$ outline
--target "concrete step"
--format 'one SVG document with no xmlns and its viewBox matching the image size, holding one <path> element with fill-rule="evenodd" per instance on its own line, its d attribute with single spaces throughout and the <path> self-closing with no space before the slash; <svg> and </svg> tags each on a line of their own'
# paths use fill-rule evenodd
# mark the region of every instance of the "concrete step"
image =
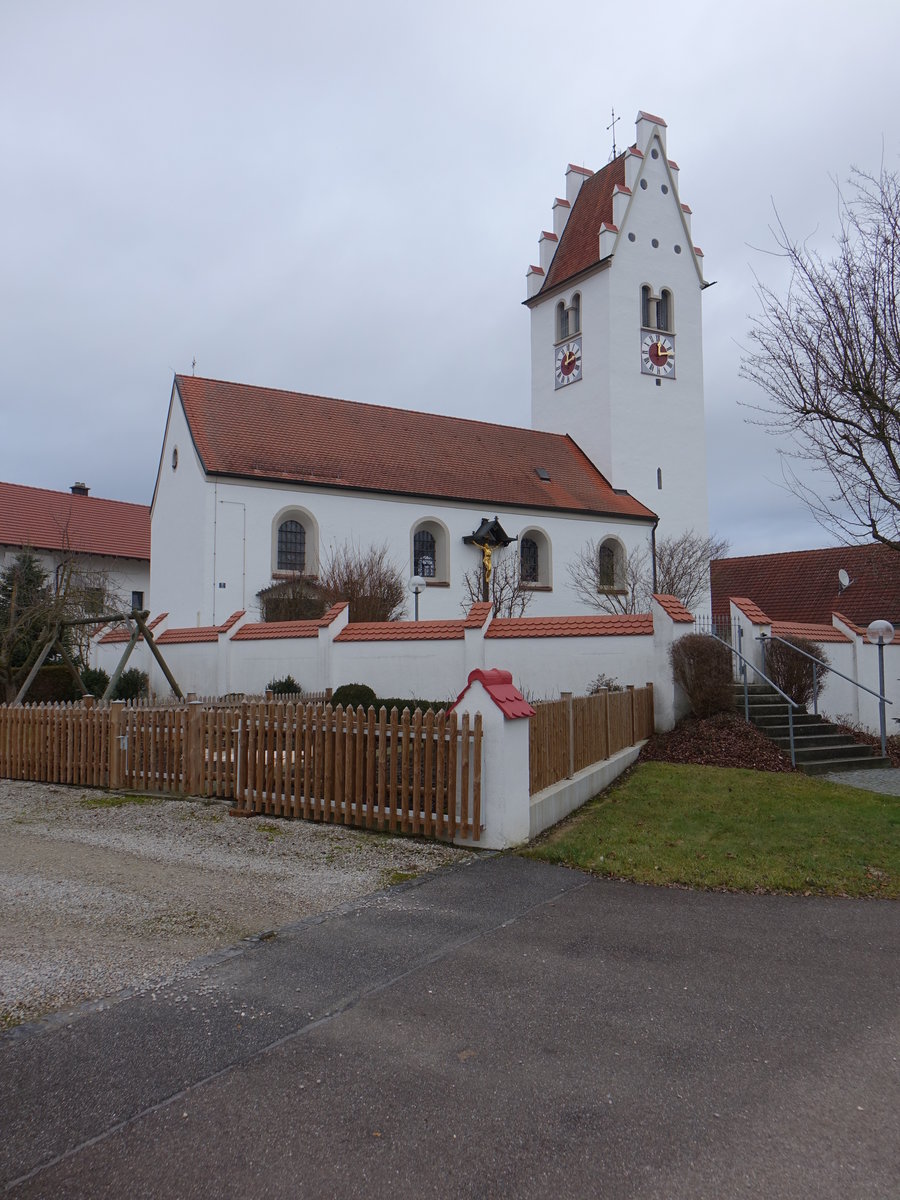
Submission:
<svg viewBox="0 0 900 1200">
<path fill-rule="evenodd" d="M 848 758 L 817 760 L 813 762 L 797 763 L 798 767 L 806 774 L 828 774 L 834 772 L 890 768 L 892 764 L 889 758 L 874 755 L 868 758 Z"/>
<path fill-rule="evenodd" d="M 820 748 L 826 750 L 843 747 L 852 748 L 849 753 L 854 754 L 861 750 L 868 751 L 872 749 L 866 745 L 862 746 L 846 735 L 835 732 L 819 732 L 812 734 L 800 734 L 795 729 L 794 742 L 796 748 L 811 749 Z M 783 749 L 790 749 L 790 736 L 789 731 L 785 729 L 776 734 L 771 731 L 765 731 L 770 740 Z"/>
</svg>

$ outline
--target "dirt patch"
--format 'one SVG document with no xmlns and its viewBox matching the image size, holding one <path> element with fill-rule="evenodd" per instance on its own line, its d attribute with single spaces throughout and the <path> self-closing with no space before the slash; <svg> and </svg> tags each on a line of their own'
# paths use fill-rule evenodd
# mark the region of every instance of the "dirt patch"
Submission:
<svg viewBox="0 0 900 1200">
<path fill-rule="evenodd" d="M 144 988 L 183 974 L 194 959 L 251 935 L 353 902 L 393 884 L 448 865 L 473 860 L 473 853 L 445 845 L 326 825 L 261 817 L 236 820 L 227 815 L 228 804 L 112 796 L 82 789 L 0 780 L 0 1024 L 0 1028 L 114 993 L 126 987 Z"/>
</svg>

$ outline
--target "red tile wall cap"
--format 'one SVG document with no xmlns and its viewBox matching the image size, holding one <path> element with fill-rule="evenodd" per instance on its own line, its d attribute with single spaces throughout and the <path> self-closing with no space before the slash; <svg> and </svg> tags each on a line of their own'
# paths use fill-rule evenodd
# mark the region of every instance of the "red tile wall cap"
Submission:
<svg viewBox="0 0 900 1200">
<path fill-rule="evenodd" d="M 688 204 L 682 203 L 681 207 L 684 212 L 688 214 L 692 214 L 692 210 Z"/>
<path fill-rule="evenodd" d="M 335 619 L 346 609 L 349 608 L 349 602 L 344 601 L 334 603 L 319 620 L 318 623 L 321 628 L 325 628 L 332 624 Z"/>
<path fill-rule="evenodd" d="M 623 194 L 629 196 L 633 194 L 631 189 L 625 185 L 617 183 L 613 189 L 613 194 Z"/>
<path fill-rule="evenodd" d="M 815 642 L 837 642 L 846 643 L 852 641 L 847 635 L 833 626 L 796 622 L 773 621 L 771 626 L 773 635 L 784 638 L 799 637 Z"/>
<path fill-rule="evenodd" d="M 485 638 L 585 637 L 653 635 L 653 616 L 649 614 L 499 618 L 493 620 L 485 632 Z"/>
<path fill-rule="evenodd" d="M 540 237 L 549 240 L 554 241 L 558 241 L 557 235 L 551 232 L 545 231 L 541 231 Z"/>
<path fill-rule="evenodd" d="M 477 602 L 473 604 L 464 620 L 464 628 L 484 628 L 492 614 L 493 606 L 491 602 Z"/>
<path fill-rule="evenodd" d="M 767 625 L 771 624 L 769 617 L 761 610 L 757 604 L 748 598 L 744 597 L 731 597 L 731 602 L 746 616 L 756 625 Z"/>
<path fill-rule="evenodd" d="M 556 197 L 553 204 L 560 206 L 567 207 L 567 208 L 571 207 L 569 201 L 563 198 Z"/>
<path fill-rule="evenodd" d="M 219 627 L 210 626 L 208 627 L 186 627 L 169 629 L 154 640 L 160 645 L 217 642 L 219 635 Z"/>
<path fill-rule="evenodd" d="M 507 718 L 514 719 L 535 716 L 535 710 L 527 701 L 512 682 L 511 672 L 500 669 L 475 669 L 469 673 L 467 684 L 450 710 L 451 712 L 458 705 L 474 682 L 480 682 L 487 693 Z"/>
<path fill-rule="evenodd" d="M 588 177 L 592 176 L 594 173 L 592 170 L 570 163 L 569 162 L 567 170 L 576 172 Z"/>
<path fill-rule="evenodd" d="M 694 623 L 694 617 L 675 596 L 666 594 L 654 594 L 653 598 L 657 601 L 671 619 L 678 623 Z"/>
<path fill-rule="evenodd" d="M 858 635 L 864 636 L 867 628 L 860 625 L 838 612 L 834 612 L 833 616 L 842 622 L 846 626 L 854 631 Z"/>
<path fill-rule="evenodd" d="M 291 621 L 247 624 L 241 627 L 232 637 L 231 641 L 285 639 L 292 638 L 317 638 L 320 626 L 320 620 L 308 620 L 306 621 Z"/>
<path fill-rule="evenodd" d="M 663 127 L 667 127 L 666 121 L 660 117 L 642 110 L 638 112 L 637 120 L 645 119 Z"/>
<path fill-rule="evenodd" d="M 388 641 L 451 640 L 464 638 L 464 622 L 460 620 L 437 620 L 413 622 L 360 622 L 348 624 L 334 639 L 335 643 Z"/>
<path fill-rule="evenodd" d="M 670 159 L 668 162 L 669 167 L 673 170 L 678 171 L 680 170 L 679 165 L 675 161 Z"/>
<path fill-rule="evenodd" d="M 219 633 L 227 633 L 241 617 L 245 616 L 245 610 L 237 610 L 228 617 L 225 622 L 217 627 Z"/>
<path fill-rule="evenodd" d="M 643 153 L 636 145 L 631 145 L 625 152 L 626 156 L 629 155 L 635 156 L 641 158 L 645 157 Z"/>
<path fill-rule="evenodd" d="M 606 231 L 610 231 L 616 233 L 618 232 L 618 227 L 611 223 L 603 221 L 600 226 L 600 232 Z"/>
<path fill-rule="evenodd" d="M 704 257 L 702 249 L 694 245 L 693 250 L 694 254 L 700 257 Z"/>
<path fill-rule="evenodd" d="M 126 627 L 119 625 L 114 627 L 103 637 L 99 639 L 100 644 L 110 644 L 128 642 L 131 636 L 130 627 Z M 168 612 L 163 612 L 148 622 L 148 628 L 152 631 L 164 620 L 168 617 Z M 139 635 L 138 641 L 143 641 L 143 635 Z"/>
<path fill-rule="evenodd" d="M 529 266 L 529 271 L 534 274 L 544 275 L 544 270 L 539 266 L 533 264 Z"/>
</svg>

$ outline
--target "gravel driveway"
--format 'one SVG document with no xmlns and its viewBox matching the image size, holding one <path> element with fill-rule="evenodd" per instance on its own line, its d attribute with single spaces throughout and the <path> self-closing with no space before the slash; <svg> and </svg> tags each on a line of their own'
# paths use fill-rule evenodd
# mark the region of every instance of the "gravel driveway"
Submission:
<svg viewBox="0 0 900 1200">
<path fill-rule="evenodd" d="M 188 973 L 192 960 L 254 934 L 341 906 L 413 876 L 475 857 L 471 852 L 448 846 L 333 826 L 260 817 L 239 820 L 227 816 L 228 804 L 127 796 L 53 785 L 0 781 L 0 1028 L 114 993 L 125 987 L 143 989 Z"/>
</svg>

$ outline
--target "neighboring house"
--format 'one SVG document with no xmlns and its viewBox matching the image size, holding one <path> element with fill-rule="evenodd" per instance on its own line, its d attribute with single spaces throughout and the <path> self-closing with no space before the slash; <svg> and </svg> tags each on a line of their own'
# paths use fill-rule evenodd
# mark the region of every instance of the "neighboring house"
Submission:
<svg viewBox="0 0 900 1200">
<path fill-rule="evenodd" d="M 71 566 L 90 603 L 92 593 L 98 612 L 111 598 L 119 606 L 130 608 L 133 604 L 143 608 L 149 604 L 150 568 L 150 512 L 148 506 L 92 497 L 84 483 L 77 483 L 66 493 L 0 481 L 0 571 L 24 548 L 34 551 L 54 585 L 60 581 L 62 571 Z"/>
<path fill-rule="evenodd" d="M 457 618 L 469 600 L 463 577 L 480 568 L 485 529 L 495 533 L 493 567 L 516 554 L 523 586 L 531 593 L 529 615 L 548 616 L 585 611 L 570 582 L 569 567 L 589 540 L 596 545 L 602 591 L 621 588 L 627 555 L 650 548 L 657 523 L 663 536 L 708 529 L 701 346 L 702 259 L 690 236 L 690 210 L 678 199 L 678 166 L 667 157 L 665 121 L 639 112 L 635 144 L 597 173 L 570 166 L 566 198 L 554 202 L 554 231 L 541 234 L 541 263 L 527 273 L 532 323 L 532 430 L 176 374 L 152 504 L 154 605 L 180 626 L 217 626 L 234 610 L 256 610 L 258 593 L 278 580 L 315 575 L 328 554 L 348 543 L 362 549 L 384 545 L 402 572 L 427 579 L 419 610 L 423 619 Z"/>
<path fill-rule="evenodd" d="M 752 601 L 773 621 L 831 625 L 833 613 L 838 613 L 863 629 L 875 619 L 885 619 L 900 628 L 900 554 L 878 543 L 714 560 L 710 567 L 713 619 L 726 622 L 729 617 L 729 597 L 745 597 Z"/>
</svg>

